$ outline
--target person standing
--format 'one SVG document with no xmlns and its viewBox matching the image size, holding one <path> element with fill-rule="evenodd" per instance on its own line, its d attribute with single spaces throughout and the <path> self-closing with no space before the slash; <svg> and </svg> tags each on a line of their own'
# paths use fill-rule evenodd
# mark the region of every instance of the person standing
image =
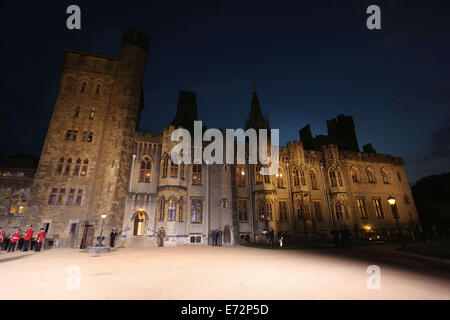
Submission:
<svg viewBox="0 0 450 320">
<path fill-rule="evenodd" d="M 27 226 L 27 230 L 25 231 L 24 238 L 23 251 L 28 251 L 31 241 L 32 235 L 34 234 L 34 230 L 33 230 L 31 225 L 29 226 Z"/>
<path fill-rule="evenodd" d="M 117 235 L 117 232 L 115 227 L 110 234 L 110 247 L 114 247 L 115 243 L 115 239 Z"/>
<path fill-rule="evenodd" d="M 5 237 L 6 239 L 6 234 L 3 230 L 3 227 L 0 227 L 0 250 L 4 249 L 3 248 L 4 242 Z"/>
<path fill-rule="evenodd" d="M 272 228 L 270 228 L 269 232 L 269 236 L 270 244 L 271 248 L 274 248 L 274 229 Z"/>
<path fill-rule="evenodd" d="M 8 252 L 14 252 L 17 243 L 21 238 L 20 230 L 21 229 L 17 228 L 17 231 L 11 235 L 11 239 L 8 248 Z"/>
<path fill-rule="evenodd" d="M 159 244 L 158 242 L 159 247 L 163 247 L 164 245 L 164 243 L 165 231 L 163 227 L 161 227 L 158 232 L 159 240 Z"/>
<path fill-rule="evenodd" d="M 43 241 L 44 242 L 46 234 L 44 230 L 44 228 L 41 228 L 39 233 L 36 238 L 35 252 L 40 252 Z"/>
</svg>

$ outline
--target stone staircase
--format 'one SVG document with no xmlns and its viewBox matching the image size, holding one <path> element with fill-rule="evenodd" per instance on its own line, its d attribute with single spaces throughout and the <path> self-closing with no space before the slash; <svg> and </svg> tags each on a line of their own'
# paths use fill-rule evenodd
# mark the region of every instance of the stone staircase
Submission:
<svg viewBox="0 0 450 320">
<path fill-rule="evenodd" d="M 148 238 L 144 236 L 131 236 L 127 237 L 123 245 L 123 247 L 128 248 L 140 248 L 157 247 L 156 238 Z"/>
</svg>

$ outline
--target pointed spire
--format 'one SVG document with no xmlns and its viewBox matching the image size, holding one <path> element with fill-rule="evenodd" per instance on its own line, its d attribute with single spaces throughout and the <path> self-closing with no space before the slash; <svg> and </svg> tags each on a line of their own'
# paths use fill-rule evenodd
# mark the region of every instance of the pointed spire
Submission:
<svg viewBox="0 0 450 320">
<path fill-rule="evenodd" d="M 251 128 L 252 128 L 256 130 L 261 129 L 269 129 L 269 124 L 267 120 L 267 115 L 265 118 L 263 115 L 258 97 L 257 95 L 255 82 L 253 80 L 252 85 L 252 92 L 251 107 L 249 115 L 247 120 L 246 121 L 246 129 Z"/>
<path fill-rule="evenodd" d="M 174 119 L 171 124 L 177 127 L 182 127 L 189 130 L 189 131 L 193 132 L 194 123 L 197 119 L 197 112 L 196 95 L 194 92 L 184 91 L 179 91 L 179 98 L 178 103 L 177 112 Z"/>
</svg>

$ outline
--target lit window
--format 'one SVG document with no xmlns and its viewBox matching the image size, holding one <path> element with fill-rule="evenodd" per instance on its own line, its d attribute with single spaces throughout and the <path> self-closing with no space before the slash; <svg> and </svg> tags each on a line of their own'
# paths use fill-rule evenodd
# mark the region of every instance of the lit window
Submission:
<svg viewBox="0 0 450 320">
<path fill-rule="evenodd" d="M 80 176 L 85 176 L 87 175 L 88 165 L 89 162 L 88 159 L 85 159 L 83 163 L 83 165 Z"/>
<path fill-rule="evenodd" d="M 236 170 L 236 183 L 237 185 L 242 187 L 246 185 L 245 176 L 245 171 L 243 167 L 237 167 Z"/>
<path fill-rule="evenodd" d="M 336 172 L 332 167 L 329 171 L 329 175 L 330 183 L 331 187 L 337 187 L 337 179 Z"/>
<path fill-rule="evenodd" d="M 384 214 L 382 209 L 381 202 L 380 198 L 375 198 L 374 197 L 373 202 L 376 212 L 377 217 L 381 219 L 382 218 L 384 218 Z"/>
<path fill-rule="evenodd" d="M 173 199 L 169 200 L 168 209 L 168 221 L 175 221 L 176 219 L 176 203 Z"/>
<path fill-rule="evenodd" d="M 277 175 L 276 173 L 277 183 L 277 187 L 280 188 L 285 188 L 283 174 L 281 168 L 279 168 L 278 171 Z"/>
<path fill-rule="evenodd" d="M 192 179 L 192 184 L 202 184 L 202 165 L 198 164 L 195 164 L 191 167 L 193 168 Z"/>
<path fill-rule="evenodd" d="M 139 176 L 139 182 L 144 182 L 149 183 L 151 179 L 151 170 L 152 168 L 151 161 L 150 159 L 146 157 L 141 162 Z"/>
<path fill-rule="evenodd" d="M 191 222 L 202 222 L 202 200 L 198 199 L 193 199 L 191 203 Z"/>
<path fill-rule="evenodd" d="M 367 212 L 365 203 L 365 199 L 361 197 L 357 197 L 357 204 L 358 210 L 362 219 L 367 219 Z"/>
<path fill-rule="evenodd" d="M 293 185 L 295 186 L 299 186 L 300 184 L 300 182 L 298 170 L 296 167 L 294 167 L 292 172 L 293 178 Z"/>
</svg>

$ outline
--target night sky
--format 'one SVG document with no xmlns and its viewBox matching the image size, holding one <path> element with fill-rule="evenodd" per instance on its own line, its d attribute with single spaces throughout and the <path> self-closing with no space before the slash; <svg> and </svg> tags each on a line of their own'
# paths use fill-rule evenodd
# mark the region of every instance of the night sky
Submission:
<svg viewBox="0 0 450 320">
<path fill-rule="evenodd" d="M 281 144 L 298 139 L 298 130 L 309 123 L 314 135 L 326 133 L 326 120 L 343 113 L 354 117 L 359 145 L 372 142 L 377 151 L 405 158 L 408 176 L 411 183 L 424 176 L 450 170 L 450 1 L 294 1 L 290 2 L 204 1 L 147 1 L 54 1 L 1 1 L 1 89 L 2 99 L 0 115 L 5 120 L 0 145 L 4 157 L 16 153 L 26 153 L 39 157 L 55 101 L 64 58 L 62 49 L 67 48 L 118 56 L 122 34 L 128 28 L 139 28 L 150 36 L 150 48 L 144 85 L 145 107 L 139 128 L 146 131 L 159 132 L 174 118 L 179 90 L 196 91 L 200 118 L 208 128 L 241 128 L 250 107 L 251 83 L 255 81 L 263 111 L 268 112 L 271 128 L 280 128 Z M 366 7 L 371 4 L 380 5 L 382 13 L 382 30 L 369 31 L 366 27 Z M 80 5 L 82 13 L 82 31 L 66 29 L 66 7 L 72 4 Z"/>
</svg>

